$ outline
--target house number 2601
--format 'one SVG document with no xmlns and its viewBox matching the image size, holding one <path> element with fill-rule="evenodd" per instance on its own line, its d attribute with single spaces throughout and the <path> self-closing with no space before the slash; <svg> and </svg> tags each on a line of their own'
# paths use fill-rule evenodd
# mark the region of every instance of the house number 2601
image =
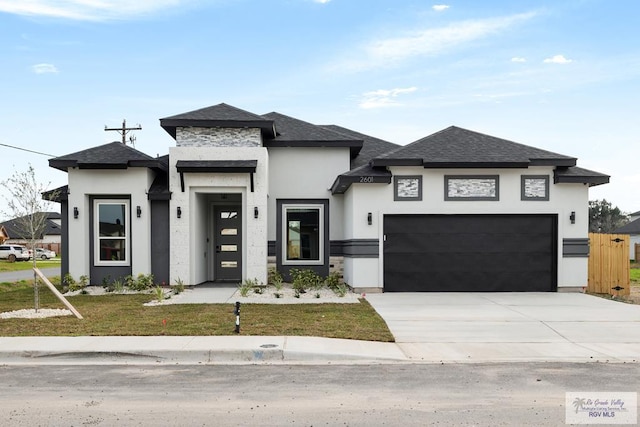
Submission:
<svg viewBox="0 0 640 427">
<path fill-rule="evenodd" d="M 373 179 L 374 180 L 372 176 L 361 176 L 359 182 L 362 183 L 373 183 Z"/>
</svg>

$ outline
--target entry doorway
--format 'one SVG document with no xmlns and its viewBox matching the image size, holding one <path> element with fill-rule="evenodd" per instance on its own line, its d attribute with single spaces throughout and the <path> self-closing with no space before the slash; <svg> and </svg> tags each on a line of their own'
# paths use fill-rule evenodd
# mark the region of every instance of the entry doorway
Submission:
<svg viewBox="0 0 640 427">
<path fill-rule="evenodd" d="M 229 282 L 242 282 L 242 208 L 241 204 L 226 204 L 224 205 L 214 205 L 213 234 L 213 265 L 214 281 Z"/>
</svg>

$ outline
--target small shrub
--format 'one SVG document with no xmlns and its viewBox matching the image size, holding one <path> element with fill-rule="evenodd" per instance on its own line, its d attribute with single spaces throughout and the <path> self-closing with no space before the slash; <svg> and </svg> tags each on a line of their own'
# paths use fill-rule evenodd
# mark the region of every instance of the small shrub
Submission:
<svg viewBox="0 0 640 427">
<path fill-rule="evenodd" d="M 317 290 L 321 288 L 323 282 L 319 275 L 312 270 L 308 269 L 291 269 L 290 272 L 292 279 L 292 286 L 294 290 L 297 290 L 301 293 L 305 293 L 307 289 Z"/>
<path fill-rule="evenodd" d="M 279 298 L 278 299 L 282 297 L 282 293 L 278 292 L 276 292 L 273 294 L 275 298 Z"/>
<path fill-rule="evenodd" d="M 137 276 L 132 286 L 130 286 L 132 290 L 138 291 L 142 291 L 150 289 L 154 287 L 154 278 L 152 274 L 145 275 L 141 273 L 137 275 Z"/>
<path fill-rule="evenodd" d="M 325 279 L 325 283 L 328 288 L 332 290 L 336 289 L 339 286 L 343 283 L 339 273 L 334 271 L 335 272 L 330 273 Z"/>
<path fill-rule="evenodd" d="M 135 278 L 131 275 L 126 275 L 123 280 L 123 284 L 126 288 L 131 289 L 133 290 L 136 286 L 136 282 Z"/>
<path fill-rule="evenodd" d="M 348 290 L 349 290 L 347 285 L 343 283 L 341 283 L 338 285 L 333 289 L 334 293 L 340 297 L 344 297 L 347 294 Z"/>
<path fill-rule="evenodd" d="M 109 275 L 105 276 L 101 281 L 103 289 L 104 288 L 106 292 L 113 292 L 115 288 L 114 288 L 113 284 Z"/>
<path fill-rule="evenodd" d="M 318 291 L 315 295 L 314 294 L 315 298 L 319 299 L 321 296 L 319 292 Z"/>
<path fill-rule="evenodd" d="M 300 298 L 301 292 L 299 289 L 294 289 L 294 297 L 296 298 Z"/>
<path fill-rule="evenodd" d="M 282 290 L 283 284 L 283 278 L 280 272 L 279 272 L 275 269 L 273 268 L 269 270 L 268 275 L 268 283 L 269 285 L 273 285 L 276 289 L 278 291 Z"/>
<path fill-rule="evenodd" d="M 81 290 L 83 287 L 78 284 L 75 280 L 71 274 L 67 273 L 68 274 L 65 274 L 62 280 L 63 284 L 68 290 L 72 292 L 74 291 Z"/>
<path fill-rule="evenodd" d="M 253 290 L 254 288 L 254 293 L 257 294 L 262 294 L 263 292 L 263 288 L 261 287 L 254 287 Z"/>
<path fill-rule="evenodd" d="M 89 283 L 89 276 L 85 275 L 81 275 L 79 278 L 79 285 L 83 288 L 85 288 Z"/>
</svg>

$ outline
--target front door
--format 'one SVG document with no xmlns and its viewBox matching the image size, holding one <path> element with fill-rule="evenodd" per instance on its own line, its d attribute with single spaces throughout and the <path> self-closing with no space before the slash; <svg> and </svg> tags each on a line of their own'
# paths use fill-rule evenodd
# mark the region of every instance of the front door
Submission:
<svg viewBox="0 0 640 427">
<path fill-rule="evenodd" d="M 240 205 L 227 205 L 223 206 L 216 206 L 214 210 L 215 219 L 214 220 L 215 233 L 214 242 L 215 250 L 214 261 L 215 281 L 232 281 L 241 282 L 242 278 L 242 251 L 241 244 L 242 240 L 241 229 L 242 221 Z"/>
</svg>

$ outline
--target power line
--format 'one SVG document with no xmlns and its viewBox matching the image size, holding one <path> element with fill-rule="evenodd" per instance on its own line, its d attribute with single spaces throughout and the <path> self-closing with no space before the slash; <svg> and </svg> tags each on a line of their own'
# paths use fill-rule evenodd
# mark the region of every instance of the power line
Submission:
<svg viewBox="0 0 640 427">
<path fill-rule="evenodd" d="M 37 154 L 46 156 L 51 157 L 59 157 L 54 155 L 53 155 L 36 151 L 27 149 L 21 147 L 13 146 L 8 144 L 0 143 L 0 146 L 4 146 L 10 148 Z"/>
</svg>

